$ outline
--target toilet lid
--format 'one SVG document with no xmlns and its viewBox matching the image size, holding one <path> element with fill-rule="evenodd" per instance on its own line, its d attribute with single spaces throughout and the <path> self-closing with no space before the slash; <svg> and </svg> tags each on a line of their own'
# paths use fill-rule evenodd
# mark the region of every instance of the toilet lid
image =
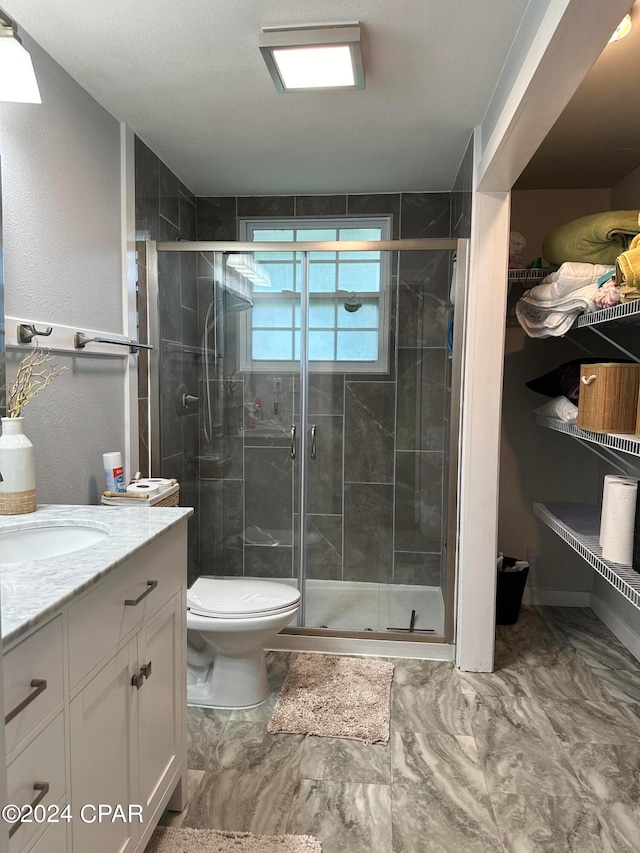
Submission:
<svg viewBox="0 0 640 853">
<path fill-rule="evenodd" d="M 286 584 L 260 580 L 228 578 L 199 578 L 187 592 L 187 603 L 191 612 L 198 615 L 223 617 L 227 618 L 276 613 L 296 605 L 300 599 L 300 590 Z"/>
</svg>

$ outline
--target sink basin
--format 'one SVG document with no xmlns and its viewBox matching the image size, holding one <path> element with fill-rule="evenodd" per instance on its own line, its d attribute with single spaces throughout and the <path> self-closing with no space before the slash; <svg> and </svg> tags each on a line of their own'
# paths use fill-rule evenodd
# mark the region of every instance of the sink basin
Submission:
<svg viewBox="0 0 640 853">
<path fill-rule="evenodd" d="M 0 529 L 0 565 L 33 560 L 43 560 L 79 551 L 95 545 L 110 535 L 110 530 L 106 525 L 94 526 L 80 522 L 75 524 L 59 525 L 26 525 Z"/>
</svg>

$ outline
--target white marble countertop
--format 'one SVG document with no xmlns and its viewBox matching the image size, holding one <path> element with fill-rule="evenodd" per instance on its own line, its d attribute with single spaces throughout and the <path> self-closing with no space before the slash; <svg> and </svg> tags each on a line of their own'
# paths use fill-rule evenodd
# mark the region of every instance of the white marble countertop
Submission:
<svg viewBox="0 0 640 853">
<path fill-rule="evenodd" d="M 0 564 L 0 586 L 2 642 L 6 645 L 49 616 L 74 597 L 110 572 L 163 533 L 193 514 L 193 508 L 83 506 L 63 505 L 39 505 L 35 513 L 13 516 L 0 516 L 0 530 L 34 526 L 71 526 L 79 522 L 84 526 L 110 529 L 113 533 L 96 544 L 78 551 L 46 559 Z"/>
</svg>

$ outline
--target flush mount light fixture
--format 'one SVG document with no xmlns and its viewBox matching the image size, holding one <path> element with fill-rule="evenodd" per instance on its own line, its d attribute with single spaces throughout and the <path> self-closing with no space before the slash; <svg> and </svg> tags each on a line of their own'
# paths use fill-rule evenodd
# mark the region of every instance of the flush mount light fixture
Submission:
<svg viewBox="0 0 640 853">
<path fill-rule="evenodd" d="M 269 28 L 263 29 L 260 37 L 259 46 L 278 92 L 285 93 L 319 90 L 361 90 L 365 88 L 365 82 L 359 23 L 348 24 Z"/>
<path fill-rule="evenodd" d="M 30 54 L 22 45 L 21 41 L 17 34 L 15 23 L 0 9 L 0 101 L 28 103 L 41 103 L 41 98 Z"/>
<path fill-rule="evenodd" d="M 632 28 L 631 14 L 627 14 L 620 23 L 612 35 L 608 42 L 609 44 L 620 40 L 629 34 Z"/>
</svg>

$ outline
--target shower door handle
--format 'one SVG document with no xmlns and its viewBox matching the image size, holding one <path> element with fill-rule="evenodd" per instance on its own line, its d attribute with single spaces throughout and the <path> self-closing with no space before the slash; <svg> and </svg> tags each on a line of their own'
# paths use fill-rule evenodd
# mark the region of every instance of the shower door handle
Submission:
<svg viewBox="0 0 640 853">
<path fill-rule="evenodd" d="M 293 461 L 296 457 L 296 446 L 295 442 L 296 432 L 296 426 L 292 424 L 291 429 L 291 441 L 290 456 Z"/>
<path fill-rule="evenodd" d="M 316 424 L 312 424 L 311 429 L 311 451 L 310 455 L 312 460 L 316 459 L 317 452 L 316 441 L 316 428 L 317 430 Z"/>
</svg>

